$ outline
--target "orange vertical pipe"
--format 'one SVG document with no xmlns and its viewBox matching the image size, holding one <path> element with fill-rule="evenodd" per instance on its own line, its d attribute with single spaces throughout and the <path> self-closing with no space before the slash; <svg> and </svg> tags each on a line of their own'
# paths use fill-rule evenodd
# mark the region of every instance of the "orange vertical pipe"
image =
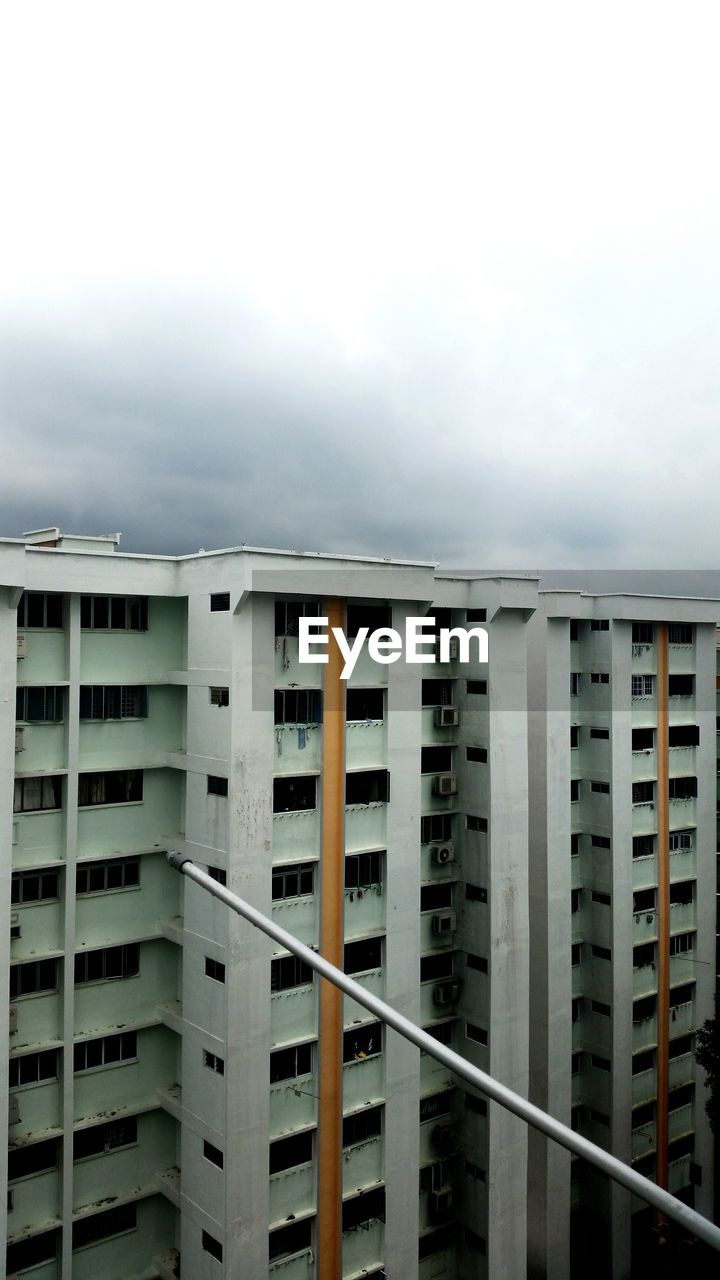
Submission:
<svg viewBox="0 0 720 1280">
<path fill-rule="evenodd" d="M 656 1155 L 656 1179 L 658 1186 L 667 1190 L 668 1180 L 668 1083 L 669 1061 L 669 781 L 668 754 L 668 630 L 666 622 L 658 625 L 657 712 L 658 721 L 657 742 L 658 835 L 657 840 L 658 892 L 657 914 L 658 930 L 658 1009 Z"/>
<path fill-rule="evenodd" d="M 324 669 L 321 882 L 320 950 L 324 958 L 343 969 L 344 840 L 345 786 L 345 683 L 340 677 L 344 661 L 330 630 L 328 662 Z M 341 1211 L 342 1189 L 341 1166 L 342 1070 L 341 1044 L 342 1030 L 342 992 L 322 978 L 320 988 L 319 1043 L 318 1224 L 318 1280 L 337 1280 L 341 1275 Z M 345 628 L 345 608 L 343 600 L 331 600 L 324 603 L 323 612 L 328 618 L 328 627 Z"/>
</svg>

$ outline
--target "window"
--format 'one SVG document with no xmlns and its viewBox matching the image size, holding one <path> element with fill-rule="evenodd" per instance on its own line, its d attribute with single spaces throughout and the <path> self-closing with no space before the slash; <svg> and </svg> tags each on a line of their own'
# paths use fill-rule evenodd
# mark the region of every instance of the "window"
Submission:
<svg viewBox="0 0 720 1280">
<path fill-rule="evenodd" d="M 652 1069 L 655 1065 L 656 1055 L 656 1049 L 651 1049 L 633 1055 L 632 1060 L 632 1074 L 636 1075 Z"/>
<path fill-rule="evenodd" d="M 136 803 L 143 800 L 143 770 L 118 770 L 105 773 L 84 773 L 79 775 L 79 783 L 78 806 L 85 807 L 107 804 Z"/>
<path fill-rule="evenodd" d="M 80 719 L 84 721 L 95 720 L 113 720 L 146 718 L 148 714 L 148 687 L 141 685 L 128 686 L 118 685 L 80 687 Z"/>
<path fill-rule="evenodd" d="M 632 644 L 651 645 L 654 641 L 654 626 L 650 623 L 633 623 L 632 628 Z"/>
<path fill-rule="evenodd" d="M 484 623 L 487 619 L 487 608 L 471 608 L 466 610 L 466 621 L 468 624 L 477 623 Z"/>
<path fill-rule="evenodd" d="M 632 853 L 633 858 L 646 857 L 654 855 L 654 843 L 655 837 L 651 835 L 644 836 L 633 836 Z"/>
<path fill-rule="evenodd" d="M 98 981 L 127 978 L 139 974 L 139 944 L 135 943 L 88 951 L 81 951 L 75 955 L 74 974 L 75 983 L 80 984 Z"/>
<path fill-rule="evenodd" d="M 576 997 L 572 999 L 571 1006 L 571 1018 L 573 1024 L 579 1022 L 583 1015 L 583 997 Z"/>
<path fill-rule="evenodd" d="M 447 773 L 452 771 L 453 763 L 453 748 L 449 746 L 428 746 L 421 748 L 421 774 Z"/>
<path fill-rule="evenodd" d="M 596 834 L 591 834 L 591 847 L 595 848 L 610 849 L 611 845 L 611 841 L 609 837 L 603 836 Z"/>
<path fill-rule="evenodd" d="M 465 895 L 466 901 L 473 901 L 487 903 L 487 889 L 483 887 L 466 882 L 465 887 Z"/>
<path fill-rule="evenodd" d="M 570 693 L 571 697 L 575 697 L 579 695 L 581 680 L 581 673 L 577 672 L 570 672 Z"/>
<path fill-rule="evenodd" d="M 74 1071 L 78 1073 L 98 1067 L 113 1065 L 120 1062 L 137 1059 L 137 1033 L 133 1031 L 117 1034 L 76 1043 L 74 1047 Z"/>
<path fill-rule="evenodd" d="M 419 1105 L 419 1124 L 452 1114 L 455 1094 L 454 1089 L 448 1089 L 421 1098 Z"/>
<path fill-rule="evenodd" d="M 669 884 L 669 898 L 671 905 L 689 905 L 693 903 L 695 899 L 695 882 L 691 880 Z"/>
<path fill-rule="evenodd" d="M 9 1061 L 9 1077 L 8 1086 L 11 1089 L 58 1079 L 58 1050 L 53 1049 L 23 1055 L 18 1057 L 11 1057 Z"/>
<path fill-rule="evenodd" d="M 588 1120 L 592 1123 L 606 1127 L 609 1127 L 610 1123 L 610 1118 L 607 1114 L 589 1107 L 588 1112 Z"/>
<path fill-rule="evenodd" d="M 229 592 L 223 592 L 221 593 L 214 593 L 210 594 L 210 612 L 226 612 L 230 610 L 230 596 Z"/>
<path fill-rule="evenodd" d="M 418 1246 L 418 1257 L 419 1263 L 440 1252 L 452 1249 L 455 1243 L 454 1232 L 448 1225 L 435 1230 L 424 1233 L 419 1239 Z"/>
<path fill-rule="evenodd" d="M 421 701 L 423 707 L 444 706 L 451 706 L 454 702 L 454 682 L 449 679 L 439 679 L 430 678 L 421 680 Z"/>
<path fill-rule="evenodd" d="M 314 876 L 315 864 L 310 862 L 301 864 L 273 867 L 272 872 L 272 897 L 274 901 L 312 895 L 314 890 Z"/>
<path fill-rule="evenodd" d="M 670 992 L 669 1002 L 671 1008 L 675 1008 L 683 1004 L 689 1003 L 694 999 L 695 991 L 695 984 L 692 982 L 673 988 Z"/>
<path fill-rule="evenodd" d="M 203 1141 L 203 1152 L 204 1158 L 218 1167 L 223 1170 L 224 1164 L 224 1157 L 222 1151 L 206 1140 Z"/>
<path fill-rule="evenodd" d="M 655 1102 L 648 1102 L 633 1109 L 631 1125 L 633 1130 L 652 1122 L 655 1118 Z"/>
<path fill-rule="evenodd" d="M 365 604 L 349 604 L 347 608 L 346 633 L 348 638 L 356 637 L 362 627 L 368 627 L 371 632 L 378 629 L 386 629 L 392 627 L 392 610 L 388 604 L 369 603 Z"/>
<path fill-rule="evenodd" d="M 309 690 L 282 689 L 274 691 L 274 725 L 305 725 L 322 723 L 322 693 L 318 690 Z"/>
<path fill-rule="evenodd" d="M 641 968 L 654 965 L 655 959 L 655 944 L 651 942 L 633 947 L 633 968 Z"/>
<path fill-rule="evenodd" d="M 378 1021 L 356 1027 L 352 1027 L 343 1033 L 343 1063 L 349 1063 L 381 1054 L 383 1042 L 382 1024 Z"/>
<path fill-rule="evenodd" d="M 580 965 L 582 958 L 582 943 L 573 943 L 571 947 L 571 963 L 573 967 Z"/>
<path fill-rule="evenodd" d="M 380 1136 L 382 1132 L 384 1106 L 366 1107 L 343 1118 L 342 1137 L 342 1145 L 344 1149 L 354 1145 Z"/>
<path fill-rule="evenodd" d="M 225 965 L 218 961 L 206 956 L 205 959 L 205 975 L 215 981 L 224 984 L 226 979 L 226 970 Z"/>
<path fill-rule="evenodd" d="M 140 858 L 128 858 L 126 859 L 112 859 L 95 862 L 81 863 L 77 866 L 76 877 L 76 891 L 78 895 L 102 893 L 139 887 L 140 881 Z"/>
<path fill-rule="evenodd" d="M 482 1256 L 485 1256 L 487 1252 L 487 1243 L 485 1239 L 467 1226 L 464 1230 L 464 1236 L 465 1242 L 468 1248 L 475 1251 Z"/>
<path fill-rule="evenodd" d="M 273 812 L 276 813 L 316 809 L 316 796 L 317 778 L 313 776 L 294 776 L 292 777 L 278 777 L 273 780 Z"/>
<path fill-rule="evenodd" d="M 312 1241 L 313 1218 L 307 1218 L 300 1221 L 293 1221 L 290 1225 L 282 1227 L 273 1231 L 269 1234 L 269 1258 L 270 1262 L 310 1249 Z"/>
<path fill-rule="evenodd" d="M 313 970 L 303 961 L 292 954 L 271 960 L 271 992 L 278 992 L 302 986 L 311 985 L 313 981 Z"/>
<path fill-rule="evenodd" d="M 482 832 L 487 832 L 488 828 L 488 822 L 487 818 L 472 814 L 468 814 L 466 817 L 466 829 L 471 831 Z"/>
<path fill-rule="evenodd" d="M 571 913 L 575 913 L 580 909 L 581 899 L 581 888 L 573 888 L 571 891 Z"/>
<path fill-rule="evenodd" d="M 696 725 L 682 725 L 678 726 L 670 726 L 668 730 L 668 743 L 669 747 L 682 747 L 695 746 L 699 744 L 699 727 Z"/>
<path fill-rule="evenodd" d="M 13 809 L 14 813 L 29 812 L 35 812 L 43 810 L 57 810 L 62 808 L 62 776 L 46 777 L 16 778 L 14 784 L 14 794 Z"/>
<path fill-rule="evenodd" d="M 420 893 L 420 912 L 448 909 L 452 907 L 453 893 L 453 882 L 440 882 L 421 886 Z"/>
<path fill-rule="evenodd" d="M 604 672 L 596 673 L 591 673 L 590 680 L 591 684 L 596 685 L 609 685 L 609 674 Z"/>
<path fill-rule="evenodd" d="M 466 953 L 465 958 L 466 967 L 483 973 L 488 973 L 488 960 L 484 957 L 479 956 L 471 953 Z"/>
<path fill-rule="evenodd" d="M 227 797 L 229 788 L 228 780 L 226 777 L 222 777 L 215 775 L 207 775 L 207 794 L 222 797 Z"/>
<path fill-rule="evenodd" d="M 578 619 L 570 619 L 569 627 L 570 631 L 570 641 L 578 641 L 580 638 L 580 623 Z"/>
<path fill-rule="evenodd" d="M 45 871 L 33 871 L 13 872 L 12 879 L 11 899 L 13 905 L 23 905 L 41 901 L 57 900 L 59 896 L 59 872 L 52 870 Z"/>
<path fill-rule="evenodd" d="M 12 1272 L 18 1273 L 47 1261 L 56 1259 L 60 1235 L 59 1229 L 54 1229 L 24 1240 L 20 1240 L 15 1243 L 8 1243 L 6 1257 L 6 1268 L 8 1275 Z"/>
<path fill-rule="evenodd" d="M 452 1046 L 454 1037 L 455 1020 L 451 1019 L 444 1022 L 431 1024 L 424 1027 L 423 1030 L 439 1042 L 447 1045 Z"/>
<path fill-rule="evenodd" d="M 577 749 L 580 744 L 580 731 L 579 726 L 573 724 L 570 728 L 570 749 Z"/>
<path fill-rule="evenodd" d="M 312 1042 L 275 1050 L 270 1055 L 270 1083 L 277 1083 L 283 1080 L 292 1079 L 298 1076 L 311 1074 L 312 1070 Z"/>
<path fill-rule="evenodd" d="M 8 1151 L 8 1182 L 13 1182 L 25 1177 L 58 1168 L 59 1164 L 59 1138 L 51 1139 L 14 1148 L 10 1147 Z"/>
<path fill-rule="evenodd" d="M 677 777 L 669 779 L 669 798 L 672 800 L 682 800 L 697 797 L 697 777 Z"/>
<path fill-rule="evenodd" d="M 386 770 L 367 770 L 346 774 L 346 805 L 363 805 L 381 802 L 388 802 L 390 797 L 390 773 Z"/>
<path fill-rule="evenodd" d="M 609 729 L 600 727 L 591 727 L 589 733 L 590 739 L 600 739 L 605 740 L 609 739 Z"/>
<path fill-rule="evenodd" d="M 611 960 L 611 950 L 608 948 L 593 944 L 591 949 L 593 957 L 605 960 Z"/>
<path fill-rule="evenodd" d="M 689 953 L 695 949 L 695 932 L 688 932 L 671 936 L 669 942 L 669 953 L 671 957 L 677 955 Z"/>
<path fill-rule="evenodd" d="M 676 645 L 693 645 L 693 628 L 692 624 L 682 623 L 668 624 L 668 643 Z"/>
<path fill-rule="evenodd" d="M 60 687 L 47 686 L 16 688 L 16 722 L 57 722 L 62 721 L 64 708 L 64 689 Z"/>
<path fill-rule="evenodd" d="M 609 1060 L 599 1055 L 593 1054 L 591 1056 L 591 1064 L 593 1068 L 605 1071 L 610 1072 L 611 1068 L 611 1064 Z"/>
<path fill-rule="evenodd" d="M 487 1116 L 487 1100 L 470 1094 L 465 1094 L 464 1103 L 466 1110 L 481 1116 Z"/>
<path fill-rule="evenodd" d="M 222 1246 L 218 1240 L 205 1230 L 202 1230 L 201 1236 L 202 1250 L 220 1262 L 222 1262 L 223 1256 L 223 1251 Z"/>
<path fill-rule="evenodd" d="M 600 781 L 591 781 L 591 791 L 596 793 L 609 794 L 610 790 L 610 787 L 608 783 Z"/>
<path fill-rule="evenodd" d="M 320 617 L 320 602 L 304 601 L 285 601 L 277 600 L 275 604 L 275 635 L 280 637 L 291 636 L 299 636 L 299 618 L 304 617 Z"/>
<path fill-rule="evenodd" d="M 345 890 L 352 890 L 382 884 L 383 880 L 383 851 L 371 851 L 355 855 L 350 855 L 345 858 Z"/>
<path fill-rule="evenodd" d="M 385 693 L 383 689 L 377 688 L 348 688 L 346 692 L 346 717 L 348 721 L 356 722 L 363 721 L 383 721 Z"/>
<path fill-rule="evenodd" d="M 209 686 L 209 697 L 210 705 L 218 707 L 225 707 L 229 706 L 229 687 Z"/>
<path fill-rule="evenodd" d="M 224 869 L 214 866 L 208 866 L 207 870 L 209 876 L 221 885 L 226 886 L 227 882 L 227 874 Z"/>
<path fill-rule="evenodd" d="M 592 619 L 590 623 L 590 631 L 609 631 L 609 620 L 605 619 Z"/>
<path fill-rule="evenodd" d="M 313 1131 L 309 1130 L 301 1133 L 296 1133 L 270 1143 L 269 1150 L 269 1173 L 272 1175 L 293 1167 L 311 1162 L 313 1157 Z"/>
<path fill-rule="evenodd" d="M 47 959 L 10 966 L 10 999 L 15 1000 L 24 996 L 37 993 L 58 991 L 57 959 Z"/>
<path fill-rule="evenodd" d="M 382 944 L 383 940 L 380 936 L 347 943 L 344 947 L 344 960 L 343 969 L 346 974 L 352 974 L 379 969 L 382 963 Z"/>
<path fill-rule="evenodd" d="M 487 680 L 466 680 L 466 693 L 468 696 L 479 695 L 487 695 L 488 687 Z"/>
<path fill-rule="evenodd" d="M 138 596 L 112 596 L 98 595 L 81 597 L 81 628 L 85 629 L 146 631 L 148 627 L 148 597 Z"/>
<path fill-rule="evenodd" d="M 452 977 L 455 970 L 455 953 L 451 951 L 445 951 L 420 957 L 420 982 L 437 981 Z"/>
<path fill-rule="evenodd" d="M 572 779 L 570 786 L 570 797 L 571 803 L 578 802 L 580 799 L 580 780 L 576 779 Z"/>
<path fill-rule="evenodd" d="M 655 730 L 651 728 L 632 729 L 631 748 L 633 752 L 648 751 L 653 749 L 655 744 Z"/>
<path fill-rule="evenodd" d="M 421 843 L 426 844 L 432 842 L 444 842 L 452 840 L 453 829 L 452 824 L 452 815 L 444 813 L 421 817 Z"/>
<path fill-rule="evenodd" d="M 611 1006 L 605 1003 L 593 1000 L 591 1002 L 591 1012 L 604 1016 L 609 1017 L 611 1016 Z"/>
<path fill-rule="evenodd" d="M 669 1043 L 669 1057 L 672 1059 L 691 1053 L 693 1049 L 693 1036 L 688 1034 L 677 1038 L 671 1039 Z"/>
<path fill-rule="evenodd" d="M 651 781 L 643 781 L 632 783 L 632 804 L 645 804 L 654 802 L 654 783 Z"/>
<path fill-rule="evenodd" d="M 488 1042 L 488 1036 L 486 1030 L 474 1024 L 467 1022 L 465 1024 L 465 1033 L 467 1038 L 480 1044 L 486 1046 Z"/>
<path fill-rule="evenodd" d="M 73 1159 L 76 1161 L 136 1144 L 138 1130 L 137 1117 L 129 1116 L 115 1121 L 76 1131 L 73 1138 Z"/>
<path fill-rule="evenodd" d="M 684 830 L 669 833 L 669 848 L 671 852 L 683 850 L 690 850 L 694 848 L 694 830 Z"/>
<path fill-rule="evenodd" d="M 634 913 L 651 912 L 655 910 L 655 895 L 656 891 L 653 887 L 648 889 L 635 891 L 633 895 L 633 909 Z"/>
<path fill-rule="evenodd" d="M 465 1163 L 465 1175 L 477 1181 L 486 1182 L 486 1171 L 472 1161 L 466 1158 Z"/>
<path fill-rule="evenodd" d="M 611 905 L 611 897 L 608 893 L 596 891 L 592 891 L 591 897 L 593 902 L 604 905 Z"/>
<path fill-rule="evenodd" d="M 63 596 L 59 594 L 24 592 L 21 597 L 17 611 L 17 625 L 19 630 L 40 629 L 62 629 L 64 625 L 63 616 Z"/>
<path fill-rule="evenodd" d="M 581 838 L 580 833 L 571 833 L 571 856 L 577 856 L 580 852 L 580 840 Z"/>
<path fill-rule="evenodd" d="M 466 759 L 468 762 L 481 763 L 487 763 L 488 755 L 487 748 L 467 746 L 466 749 Z"/>
<path fill-rule="evenodd" d="M 72 1228 L 72 1242 L 74 1250 L 107 1238 L 136 1229 L 137 1223 L 137 1204 L 130 1203 L 74 1221 Z"/>
<path fill-rule="evenodd" d="M 224 1059 L 209 1050 L 203 1049 L 203 1060 L 205 1067 L 213 1071 L 220 1076 L 224 1076 Z"/>
</svg>

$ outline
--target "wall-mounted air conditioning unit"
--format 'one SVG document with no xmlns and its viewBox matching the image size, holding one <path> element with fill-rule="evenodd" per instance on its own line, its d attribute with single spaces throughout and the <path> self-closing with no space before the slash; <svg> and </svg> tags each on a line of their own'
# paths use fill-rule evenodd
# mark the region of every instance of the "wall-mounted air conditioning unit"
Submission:
<svg viewBox="0 0 720 1280">
<path fill-rule="evenodd" d="M 433 794 L 440 796 L 447 796 L 454 795 L 457 791 L 457 781 L 455 775 L 449 774 L 443 774 L 434 776 L 433 783 Z"/>
<path fill-rule="evenodd" d="M 8 1121 L 9 1125 L 15 1125 L 19 1123 L 21 1119 L 19 1105 L 19 1101 L 16 1095 L 10 1093 L 9 1097 L 8 1114 Z"/>
<path fill-rule="evenodd" d="M 451 1123 L 448 1123 L 435 1125 L 431 1135 L 431 1142 L 433 1147 L 438 1151 L 445 1154 L 449 1154 L 453 1149 L 455 1142 L 455 1135 Z"/>
<path fill-rule="evenodd" d="M 13 1034 L 17 1032 L 17 1005 L 13 1004 L 10 1004 L 9 1009 L 9 1034 Z"/>
<path fill-rule="evenodd" d="M 432 918 L 432 931 L 435 936 L 444 936 L 450 934 L 456 930 L 456 913 L 450 910 L 435 914 Z"/>
<path fill-rule="evenodd" d="M 459 709 L 453 706 L 441 706 L 434 709 L 434 724 L 435 728 L 455 727 L 459 725 Z"/>
<path fill-rule="evenodd" d="M 15 732 L 15 754 L 25 750 L 24 741 L 25 728 L 21 727 L 16 727 Z"/>
<path fill-rule="evenodd" d="M 460 640 L 458 636 L 451 636 L 448 641 L 449 657 L 452 660 L 457 660 L 460 655 Z"/>
<path fill-rule="evenodd" d="M 459 981 L 448 980 L 435 985 L 433 989 L 433 1002 L 437 1005 L 446 1006 L 454 1003 L 459 997 L 461 989 L 461 985 Z"/>
<path fill-rule="evenodd" d="M 15 940 L 21 938 L 21 929 L 19 913 L 17 912 L 12 912 L 10 916 L 10 936 L 11 940 Z"/>
<path fill-rule="evenodd" d="M 455 857 L 453 844 L 449 842 L 441 844 L 435 844 L 431 846 L 431 859 L 433 865 L 446 865 L 453 862 Z"/>
<path fill-rule="evenodd" d="M 27 637 L 23 634 L 17 634 L 17 658 L 22 659 L 26 657 L 27 653 Z"/>
<path fill-rule="evenodd" d="M 445 1186 L 435 1190 L 430 1191 L 429 1204 L 430 1213 L 433 1221 L 441 1221 L 446 1219 L 449 1215 L 452 1209 L 453 1203 L 453 1194 L 451 1186 Z"/>
</svg>

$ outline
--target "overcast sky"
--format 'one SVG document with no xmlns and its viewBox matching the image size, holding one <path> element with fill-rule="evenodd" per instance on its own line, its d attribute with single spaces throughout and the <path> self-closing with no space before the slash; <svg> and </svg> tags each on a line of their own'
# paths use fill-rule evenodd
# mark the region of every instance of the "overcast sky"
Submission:
<svg viewBox="0 0 720 1280">
<path fill-rule="evenodd" d="M 718 12 L 716 3 L 404 4 L 87 3 L 16 5 L 6 17 L 3 60 L 4 163 L 0 535 L 54 523 L 76 532 L 123 531 L 123 549 L 176 552 L 245 543 L 434 558 L 447 565 L 709 567 L 717 563 L 720 441 L 720 217 Z"/>
</svg>

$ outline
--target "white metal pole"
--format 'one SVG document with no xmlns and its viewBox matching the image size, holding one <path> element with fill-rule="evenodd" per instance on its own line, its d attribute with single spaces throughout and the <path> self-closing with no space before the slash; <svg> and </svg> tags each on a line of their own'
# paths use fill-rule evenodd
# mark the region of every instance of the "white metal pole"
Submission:
<svg viewBox="0 0 720 1280">
<path fill-rule="evenodd" d="M 208 891 L 255 927 L 277 942 L 405 1038 L 449 1068 L 460 1078 L 570 1151 L 592 1164 L 714 1249 L 720 1251 L 720 1228 L 611 1154 L 574 1131 L 490 1076 L 420 1028 L 263 914 L 198 868 L 188 856 L 170 851 L 166 857 L 170 865 Z"/>
</svg>

